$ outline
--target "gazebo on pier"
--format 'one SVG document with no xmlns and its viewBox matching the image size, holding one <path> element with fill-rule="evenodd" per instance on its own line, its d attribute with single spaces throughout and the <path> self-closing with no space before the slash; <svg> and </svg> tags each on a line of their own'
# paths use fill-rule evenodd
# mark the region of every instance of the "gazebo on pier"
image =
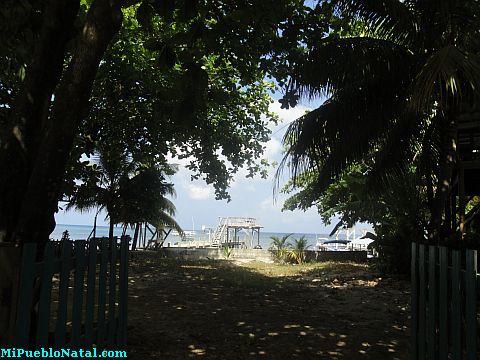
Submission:
<svg viewBox="0 0 480 360">
<path fill-rule="evenodd" d="M 215 230 L 213 237 L 213 242 L 219 246 L 226 246 L 234 248 L 256 248 L 260 247 L 259 240 L 260 242 L 260 230 L 262 226 L 258 224 L 257 219 L 248 217 L 220 217 L 218 226 Z M 238 235 L 243 230 L 246 232 L 245 241 L 241 240 Z M 256 239 L 256 246 L 254 244 Z"/>
</svg>

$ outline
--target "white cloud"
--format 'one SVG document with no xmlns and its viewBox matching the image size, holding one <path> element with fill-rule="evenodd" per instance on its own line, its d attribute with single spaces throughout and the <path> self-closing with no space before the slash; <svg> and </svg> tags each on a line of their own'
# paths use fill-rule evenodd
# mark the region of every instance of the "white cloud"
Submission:
<svg viewBox="0 0 480 360">
<path fill-rule="evenodd" d="M 186 190 L 189 197 L 190 198 L 194 200 L 201 200 L 212 199 L 213 195 L 212 188 L 208 186 L 204 186 L 191 183 L 187 183 L 189 184 L 184 184 L 184 186 Z"/>
<path fill-rule="evenodd" d="M 275 131 L 281 131 L 289 124 L 298 118 L 304 115 L 306 111 L 310 110 L 313 108 L 303 105 L 299 105 L 293 108 L 286 109 L 282 109 L 280 104 L 277 100 L 269 106 L 269 110 L 277 114 L 280 120 L 277 126 L 273 125 L 269 125 L 269 128 L 275 133 Z"/>
<path fill-rule="evenodd" d="M 275 159 L 280 155 L 283 148 L 282 143 L 278 140 L 276 138 L 272 138 L 266 143 L 265 148 L 264 157 L 270 160 Z"/>
</svg>

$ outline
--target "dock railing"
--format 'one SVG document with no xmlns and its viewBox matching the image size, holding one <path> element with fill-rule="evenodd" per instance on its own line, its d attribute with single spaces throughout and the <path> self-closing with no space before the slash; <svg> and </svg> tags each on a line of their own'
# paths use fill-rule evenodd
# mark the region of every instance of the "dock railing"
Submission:
<svg viewBox="0 0 480 360">
<path fill-rule="evenodd" d="M 248 228 L 255 227 L 260 227 L 260 226 L 257 222 L 257 218 L 241 217 L 226 217 L 228 226 L 242 227 L 243 226 Z"/>
</svg>

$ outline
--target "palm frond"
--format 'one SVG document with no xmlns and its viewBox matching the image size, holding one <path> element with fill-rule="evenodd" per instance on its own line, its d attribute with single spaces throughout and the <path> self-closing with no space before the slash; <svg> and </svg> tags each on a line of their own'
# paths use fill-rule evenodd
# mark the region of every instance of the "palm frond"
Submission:
<svg viewBox="0 0 480 360">
<path fill-rule="evenodd" d="M 105 208 L 106 204 L 102 199 L 104 199 L 108 196 L 105 189 L 97 186 L 90 186 L 86 184 L 80 184 L 76 189 L 74 195 L 70 198 L 66 207 L 67 211 L 75 208 L 76 209 L 81 212 L 87 212 L 98 207 L 101 209 Z"/>
<path fill-rule="evenodd" d="M 281 237 L 281 238 L 277 236 L 272 236 L 270 237 L 272 241 L 271 245 L 271 249 L 277 250 L 281 250 L 287 248 L 288 246 L 287 241 L 290 236 L 294 234 L 292 233 L 288 234 L 286 234 Z"/>
<path fill-rule="evenodd" d="M 155 218 L 148 221 L 158 229 L 171 228 L 175 230 L 181 235 L 183 235 L 183 230 L 173 217 L 169 216 L 167 213 L 160 211 Z"/>
<path fill-rule="evenodd" d="M 411 104 L 412 108 L 417 111 L 424 109 L 435 100 L 442 104 L 454 102 L 458 104 L 465 96 L 470 101 L 477 101 L 479 96 L 480 86 L 480 55 L 465 52 L 453 45 L 447 45 L 437 51 L 433 52 L 427 60 L 415 79 Z"/>
<path fill-rule="evenodd" d="M 418 144 L 422 137 L 422 130 L 424 123 L 418 120 L 423 118 L 417 113 L 405 111 L 401 115 L 396 121 L 391 124 L 382 140 L 380 145 L 372 155 L 373 159 L 373 164 L 368 174 L 367 188 L 372 192 L 380 193 L 390 186 L 392 181 L 396 181 L 405 173 L 410 171 L 415 159 L 416 155 L 420 150 Z"/>
<path fill-rule="evenodd" d="M 413 70 L 412 55 L 403 47 L 384 39 L 368 37 L 350 37 L 348 38 L 329 38 L 322 42 L 315 48 L 310 51 L 305 61 L 293 68 L 290 85 L 288 91 L 303 96 L 313 97 L 334 95 L 341 89 L 358 89 L 366 83 L 379 82 L 383 84 L 401 84 L 409 79 L 409 75 Z"/>
<path fill-rule="evenodd" d="M 308 113 L 291 124 L 287 130 L 283 140 L 287 148 L 276 174 L 277 184 L 284 167 L 288 165 L 295 185 L 296 180 L 311 169 L 318 170 L 317 191 L 322 191 L 351 164 L 359 161 L 378 146 L 391 125 L 395 120 L 395 116 L 405 104 L 401 96 L 389 96 L 389 91 L 379 92 L 378 87 L 366 87 L 355 91 L 343 91 L 312 112 Z M 400 93 L 403 89 L 399 88 L 394 90 Z"/>
<path fill-rule="evenodd" d="M 175 214 L 175 206 L 172 201 L 165 197 L 168 194 L 174 194 L 173 185 L 169 183 L 165 183 L 162 171 L 154 167 L 140 169 L 134 177 L 124 177 L 119 183 L 119 201 L 117 205 L 118 221 L 126 223 L 148 222 L 156 226 L 163 226 L 162 224 L 173 227 L 177 230 L 181 231 L 180 227 L 173 218 Z"/>
<path fill-rule="evenodd" d="M 406 44 L 411 43 L 415 41 L 418 29 L 417 21 L 412 12 L 413 5 L 411 1 L 387 0 L 380 1 L 374 0 L 337 0 L 332 2 L 342 14 L 353 19 L 359 19 L 366 23 L 370 31 L 382 37 Z"/>
</svg>

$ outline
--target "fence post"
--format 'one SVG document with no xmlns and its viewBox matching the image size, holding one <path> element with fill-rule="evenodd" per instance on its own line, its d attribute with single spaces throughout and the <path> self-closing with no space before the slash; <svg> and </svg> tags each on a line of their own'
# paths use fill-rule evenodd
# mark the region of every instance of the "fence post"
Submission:
<svg viewBox="0 0 480 360">
<path fill-rule="evenodd" d="M 58 315 L 56 324 L 55 335 L 55 346 L 60 347 L 64 346 L 66 341 L 66 330 L 68 294 L 69 279 L 70 271 L 69 266 L 69 262 L 71 258 L 72 249 L 72 245 L 70 241 L 63 241 L 62 244 L 61 267 L 60 277 L 58 306 Z"/>
<path fill-rule="evenodd" d="M 117 342 L 120 347 L 125 347 L 127 340 L 127 315 L 128 293 L 128 258 L 129 238 L 130 237 L 126 236 L 121 238 L 120 257 L 119 287 L 119 312 L 118 333 L 118 337 Z"/>
<path fill-rule="evenodd" d="M 422 360 L 425 359 L 425 344 L 426 334 L 425 330 L 426 310 L 426 292 L 425 269 L 425 244 L 419 244 L 419 308 L 418 313 L 419 318 L 418 337 L 419 341 L 418 346 L 418 359 Z"/>
<path fill-rule="evenodd" d="M 75 241 L 75 262 L 74 287 L 72 311 L 72 322 L 71 345 L 74 349 L 82 345 L 81 332 L 82 323 L 83 301 L 84 288 L 85 268 L 85 254 L 86 242 L 82 240 L 83 241 Z"/>
<path fill-rule="evenodd" d="M 116 295 L 117 261 L 116 257 L 117 253 L 117 238 L 113 238 L 110 242 L 110 258 L 109 287 L 108 285 L 109 291 L 108 316 L 108 330 L 107 343 L 109 347 L 113 347 L 115 340 L 115 330 L 117 329 L 116 322 L 117 320 L 115 315 L 116 299 Z"/>
<path fill-rule="evenodd" d="M 461 255 L 460 250 L 452 250 L 452 271 L 451 275 L 452 291 L 452 302 L 451 309 L 452 317 L 451 326 L 452 348 L 452 360 L 460 360 L 462 355 L 462 350 L 461 346 L 462 340 L 462 317 L 461 294 L 460 272 L 461 270 Z"/>
<path fill-rule="evenodd" d="M 417 353 L 417 340 L 418 332 L 417 334 L 418 324 L 418 283 L 417 264 L 417 260 L 418 246 L 416 242 L 412 242 L 411 249 L 412 253 L 411 260 L 411 360 L 418 360 Z"/>
<path fill-rule="evenodd" d="M 99 277 L 98 300 L 98 311 L 97 334 L 97 345 L 99 348 L 103 348 L 105 343 L 105 318 L 106 296 L 106 290 L 107 264 L 108 258 L 107 247 L 108 239 L 103 237 L 100 241 L 100 270 Z"/>
<path fill-rule="evenodd" d="M 18 300 L 14 338 L 14 342 L 17 347 L 24 348 L 28 344 L 30 328 L 30 320 L 32 308 L 33 296 L 33 291 L 35 275 L 35 267 L 36 249 L 37 247 L 35 243 L 28 243 L 23 245 L 20 278 L 19 296 Z"/>
<path fill-rule="evenodd" d="M 467 360 L 473 360 L 477 359 L 476 353 L 477 353 L 476 345 L 477 329 L 477 308 L 476 304 L 477 292 L 476 288 L 477 268 L 477 251 L 469 249 L 466 253 L 466 271 L 465 273 L 466 277 L 465 282 L 466 288 L 465 292 L 466 300 L 466 309 L 465 313 L 466 323 L 466 348 Z"/>
<path fill-rule="evenodd" d="M 50 317 L 51 301 L 52 279 L 54 271 L 54 266 L 55 256 L 54 254 L 55 244 L 51 242 L 48 242 L 45 247 L 43 272 L 40 277 L 41 284 L 38 312 L 37 337 L 36 345 L 39 347 L 45 347 L 48 345 L 49 329 Z"/>
<path fill-rule="evenodd" d="M 439 250 L 439 263 L 440 267 L 439 272 L 439 338 L 439 360 L 448 360 L 448 302 L 447 304 L 448 296 L 448 248 L 443 246 Z"/>
<path fill-rule="evenodd" d="M 436 343 L 436 320 L 437 306 L 436 302 L 437 298 L 436 270 L 436 246 L 430 244 L 429 249 L 428 276 L 428 298 L 427 321 L 427 347 L 428 359 L 431 360 L 435 359 Z"/>
<path fill-rule="evenodd" d="M 95 306 L 96 276 L 97 252 L 97 238 L 93 238 L 89 241 L 88 248 L 88 263 L 87 286 L 86 306 L 85 327 L 85 347 L 90 347 L 94 342 L 93 321 L 93 317 Z"/>
</svg>

